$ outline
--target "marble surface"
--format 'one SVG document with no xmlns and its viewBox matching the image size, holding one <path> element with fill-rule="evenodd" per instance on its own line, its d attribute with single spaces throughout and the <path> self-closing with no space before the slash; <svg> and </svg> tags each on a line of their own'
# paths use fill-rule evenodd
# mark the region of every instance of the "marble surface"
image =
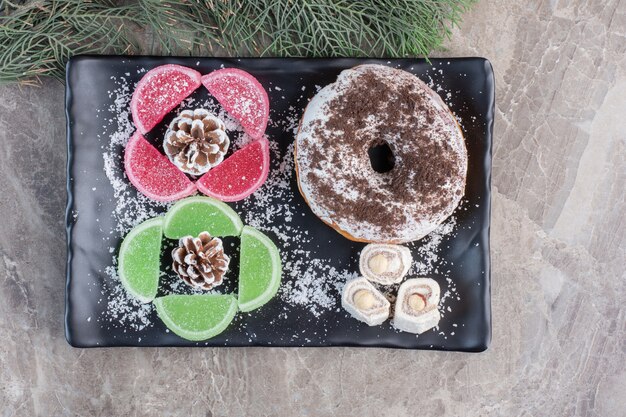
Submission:
<svg viewBox="0 0 626 417">
<path fill-rule="evenodd" d="M 470 354 L 372 349 L 114 349 L 82 350 L 70 348 L 63 336 L 64 273 L 65 135 L 62 85 L 47 80 L 41 88 L 0 87 L 0 189 L 0 357 L 0 416 L 148 415 L 175 416 L 403 416 L 426 415 L 477 416 L 621 416 L 626 414 L 626 201 L 626 2 L 620 0 L 515 2 L 500 0 L 476 4 L 448 44 L 443 56 L 484 56 L 492 61 L 496 76 L 497 98 L 494 151 L 492 238 L 493 342 L 487 353 Z"/>
</svg>

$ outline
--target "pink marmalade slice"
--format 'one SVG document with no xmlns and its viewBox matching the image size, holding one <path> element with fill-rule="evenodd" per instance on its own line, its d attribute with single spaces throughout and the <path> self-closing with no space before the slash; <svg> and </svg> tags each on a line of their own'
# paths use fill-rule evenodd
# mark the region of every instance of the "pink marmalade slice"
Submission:
<svg viewBox="0 0 626 417">
<path fill-rule="evenodd" d="M 198 188 L 202 193 L 226 202 L 240 201 L 255 191 L 267 180 L 270 165 L 269 146 L 267 138 L 261 138 L 234 153 L 220 164 L 201 177 L 196 184 Z"/>
<path fill-rule="evenodd" d="M 131 183 L 143 194 L 152 199 L 159 201 L 174 201 L 195 193 L 196 187 L 183 172 L 174 165 L 139 133 L 135 133 L 126 146 L 124 160 L 125 171 Z"/>
<path fill-rule="evenodd" d="M 250 74 L 242 70 L 233 68 L 224 68 L 202 76 L 202 83 L 229 113 L 240 122 L 245 132 L 255 139 L 262 137 L 265 132 L 269 115 L 269 99 L 266 91 L 260 83 Z"/>
<path fill-rule="evenodd" d="M 201 85 L 201 74 L 192 69 L 178 65 L 169 64 L 157 67 L 147 72 L 138 83 L 131 100 L 131 111 L 134 122 L 140 133 L 147 133 L 162 120 L 165 115 L 177 106 L 188 96 Z"/>
</svg>

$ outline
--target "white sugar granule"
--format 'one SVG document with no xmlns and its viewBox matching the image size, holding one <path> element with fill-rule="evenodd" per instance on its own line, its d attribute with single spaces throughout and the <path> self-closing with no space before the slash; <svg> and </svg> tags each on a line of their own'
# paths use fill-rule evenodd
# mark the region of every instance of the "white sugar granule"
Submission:
<svg viewBox="0 0 626 417">
<path fill-rule="evenodd" d="M 452 216 L 422 240 L 406 245 L 419 255 L 414 260 L 409 270 L 408 275 L 415 276 L 423 276 L 434 273 L 438 274 L 446 271 L 441 270 L 446 264 L 446 260 L 440 259 L 439 250 L 443 239 L 453 235 L 453 232 L 456 226 L 456 218 Z"/>
</svg>

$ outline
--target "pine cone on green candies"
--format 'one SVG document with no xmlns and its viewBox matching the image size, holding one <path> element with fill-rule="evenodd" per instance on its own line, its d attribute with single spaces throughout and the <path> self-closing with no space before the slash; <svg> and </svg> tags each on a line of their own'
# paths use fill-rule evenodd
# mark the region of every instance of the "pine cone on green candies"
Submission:
<svg viewBox="0 0 626 417">
<path fill-rule="evenodd" d="M 190 236 L 186 236 L 180 239 L 179 246 L 172 251 L 173 265 L 173 269 L 180 277 L 184 282 L 193 287 L 208 290 L 221 284 L 228 267 L 230 259 L 224 252 L 223 244 L 220 238 L 213 237 L 207 232 L 203 232 L 196 238 Z"/>
</svg>

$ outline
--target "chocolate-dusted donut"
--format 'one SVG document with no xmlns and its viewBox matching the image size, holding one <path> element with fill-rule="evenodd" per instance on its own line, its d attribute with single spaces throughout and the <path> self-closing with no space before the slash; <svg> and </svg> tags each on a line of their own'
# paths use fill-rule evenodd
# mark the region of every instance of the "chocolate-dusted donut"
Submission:
<svg viewBox="0 0 626 417">
<path fill-rule="evenodd" d="M 310 101 L 301 120 L 295 146 L 297 179 L 300 191 L 314 213 L 323 221 L 351 240 L 367 242 L 402 243 L 420 239 L 432 231 L 453 213 L 464 193 L 467 167 L 467 151 L 462 133 L 455 119 L 442 99 L 417 77 L 405 71 L 381 65 L 361 65 L 341 72 L 336 82 L 325 87 Z"/>
</svg>

